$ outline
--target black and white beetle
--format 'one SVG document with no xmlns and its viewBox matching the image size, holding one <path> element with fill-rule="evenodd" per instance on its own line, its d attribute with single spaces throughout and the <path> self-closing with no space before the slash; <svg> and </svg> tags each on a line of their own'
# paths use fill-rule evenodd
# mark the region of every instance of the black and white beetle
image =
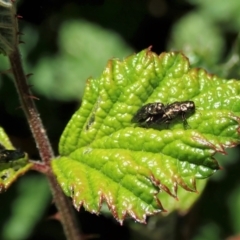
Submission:
<svg viewBox="0 0 240 240">
<path fill-rule="evenodd" d="M 170 122 L 180 116 L 181 116 L 185 127 L 188 126 L 187 120 L 186 119 L 186 115 L 189 113 L 194 113 L 195 111 L 195 103 L 192 101 L 184 101 L 182 102 L 175 102 L 166 106 L 164 110 L 164 114 L 159 118 L 156 120 L 156 124 L 165 123 L 169 124 Z"/>
<path fill-rule="evenodd" d="M 137 112 L 132 119 L 132 122 L 138 123 L 141 125 L 150 125 L 150 124 L 155 122 L 155 120 L 161 117 L 164 113 L 164 104 L 160 102 L 155 102 L 157 103 L 149 103 L 141 107 Z"/>
<path fill-rule="evenodd" d="M 134 116 L 132 120 L 132 122 L 138 123 L 138 124 L 142 126 L 159 125 L 165 123 L 169 126 L 170 122 L 180 116 L 181 116 L 185 127 L 188 125 L 186 118 L 187 113 L 193 113 L 195 110 L 195 103 L 192 101 L 183 101 L 181 102 L 177 101 L 172 103 L 165 106 L 164 105 L 163 103 L 159 102 L 153 103 L 149 103 L 140 108 Z"/>
</svg>

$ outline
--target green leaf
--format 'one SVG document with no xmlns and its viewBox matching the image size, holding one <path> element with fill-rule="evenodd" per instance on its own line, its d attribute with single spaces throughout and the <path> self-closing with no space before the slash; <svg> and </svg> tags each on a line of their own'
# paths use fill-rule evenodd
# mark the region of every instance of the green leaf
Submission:
<svg viewBox="0 0 240 240">
<path fill-rule="evenodd" d="M 194 5 L 194 9 L 198 9 L 195 11 L 197 11 L 201 14 L 203 18 L 207 18 L 214 22 L 219 23 L 221 22 L 221 26 L 219 25 L 220 28 L 225 30 L 227 29 L 233 31 L 239 31 L 240 23 L 239 8 L 240 10 L 240 3 L 239 1 L 231 0 L 227 1 L 217 0 L 210 1 L 206 0 L 189 0 L 187 1 L 191 3 L 190 4 Z"/>
<path fill-rule="evenodd" d="M 0 181 L 0 192 L 2 192 L 6 190 L 18 177 L 22 175 L 26 172 L 31 168 L 32 164 L 28 162 L 28 155 L 20 150 L 15 150 L 10 141 L 8 137 L 2 128 L 0 128 Z"/>
<path fill-rule="evenodd" d="M 217 28 L 209 18 L 202 15 L 198 12 L 194 13 L 195 12 L 187 14 L 183 17 L 173 26 L 168 48 L 174 50 L 182 50 L 190 60 L 191 64 L 195 66 L 202 67 L 209 69 L 215 69 L 218 62 L 221 57 L 224 50 L 224 40 L 219 29 Z M 204 34 L 199 34 L 199 32 L 204 32 Z M 205 40 L 208 39 L 208 41 Z"/>
<path fill-rule="evenodd" d="M 29 239 L 37 225 L 44 216 L 51 201 L 51 195 L 49 187 L 47 180 L 43 174 L 39 174 L 35 175 L 34 174 L 30 174 L 18 180 L 15 188 L 13 187 L 14 194 L 10 191 L 9 193 L 13 199 L 11 202 L 9 199 L 1 199 L 1 217 L 2 223 L 4 220 L 4 227 L 0 234 L 0 239 L 13 239 L 24 240 Z M 11 214 L 6 214 L 6 211 L 3 211 L 4 207 L 3 206 L 4 203 L 9 204 L 8 209 L 11 209 Z M 35 190 L 37 185 L 37 191 Z"/>
<path fill-rule="evenodd" d="M 159 56 L 147 49 L 122 61 L 115 59 L 109 61 L 106 68 L 101 77 L 88 80 L 81 107 L 73 116 L 62 135 L 59 146 L 59 150 L 61 157 L 52 161 L 53 169 L 65 193 L 73 198 L 73 204 L 78 209 L 83 205 L 85 209 L 95 213 L 99 213 L 103 200 L 107 203 L 115 218 L 122 223 L 127 214 L 140 222 L 145 222 L 146 216 L 163 211 L 162 202 L 164 207 L 169 212 L 175 209 L 186 211 L 199 195 L 195 192 L 201 191 L 206 183 L 205 179 L 220 168 L 214 157 L 215 152 L 225 153 L 225 147 L 232 147 L 239 143 L 240 85 L 239 81 L 221 79 L 201 69 L 190 68 L 188 59 L 180 53 L 171 52 L 163 53 Z M 197 108 L 195 113 L 187 116 L 187 120 L 190 127 L 185 129 L 181 118 L 174 119 L 169 125 L 163 124 L 151 127 L 140 127 L 138 123 L 132 123 L 132 118 L 141 107 L 147 103 L 160 102 L 165 104 L 188 100 L 194 101 Z"/>
<path fill-rule="evenodd" d="M 114 32 L 103 28 L 95 24 L 79 19 L 76 21 L 68 21 L 63 24 L 59 32 L 59 50 L 55 57 L 47 56 L 39 60 L 38 64 L 35 68 L 34 73 L 35 78 L 31 79 L 36 91 L 52 99 L 71 100 L 79 99 L 82 97 L 86 79 L 90 76 L 99 76 L 106 63 L 109 58 L 116 57 L 120 58 L 129 55 L 132 51 L 127 45 L 121 37 Z M 94 52 L 92 50 L 92 46 L 99 50 Z M 42 79 L 42 81 L 38 81 L 38 79 Z M 58 88 L 60 84 L 62 88 Z"/>
<path fill-rule="evenodd" d="M 0 0 L 0 6 L 7 7 L 12 7 L 13 3 L 13 1 L 9 0 Z"/>
</svg>

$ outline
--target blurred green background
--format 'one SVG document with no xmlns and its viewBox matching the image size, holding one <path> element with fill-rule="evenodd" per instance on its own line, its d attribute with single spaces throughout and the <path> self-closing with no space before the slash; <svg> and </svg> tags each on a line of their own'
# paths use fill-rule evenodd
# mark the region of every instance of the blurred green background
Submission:
<svg viewBox="0 0 240 240">
<path fill-rule="evenodd" d="M 104 1 L 96 0 L 21 0 L 18 4 L 18 14 L 24 18 L 20 22 L 20 29 L 23 34 L 20 39 L 26 43 L 21 45 L 22 58 L 27 73 L 35 74 L 28 79 L 34 95 L 40 99 L 36 103 L 54 148 L 56 155 L 59 138 L 64 128 L 74 111 L 79 107 L 87 78 L 100 76 L 108 60 L 116 57 L 121 59 L 152 45 L 152 50 L 158 53 L 172 50 L 181 51 L 188 56 L 192 66 L 204 68 L 211 73 L 217 74 L 221 77 L 240 79 L 240 66 L 239 62 L 240 44 L 239 36 L 240 24 L 240 0 L 185 0 L 179 1 L 175 0 L 108 0 Z M 104 239 L 148 240 L 177 239 L 210 240 L 229 239 L 240 234 L 240 179 L 239 148 L 228 150 L 228 156 L 216 156 L 223 169 L 210 178 L 206 188 L 197 202 L 186 215 L 181 215 L 175 212 L 166 217 L 159 215 L 149 217 L 147 225 L 141 225 L 129 219 L 121 226 L 109 215 L 96 216 L 86 212 L 82 209 L 77 215 L 84 234 L 89 238 Z M 7 240 L 65 239 L 61 226 L 53 217 L 56 213 L 47 182 L 43 175 L 31 172 L 19 179 L 7 192 L 0 195 L 0 239 Z M 20 106 L 12 80 L 8 75 L 0 74 L 0 124 L 6 130 L 15 146 L 29 153 L 31 159 L 38 159 L 39 156 L 22 112 Z M 7 60 L 4 56 L 0 56 L 1 67 L 0 72 L 9 69 Z"/>
</svg>

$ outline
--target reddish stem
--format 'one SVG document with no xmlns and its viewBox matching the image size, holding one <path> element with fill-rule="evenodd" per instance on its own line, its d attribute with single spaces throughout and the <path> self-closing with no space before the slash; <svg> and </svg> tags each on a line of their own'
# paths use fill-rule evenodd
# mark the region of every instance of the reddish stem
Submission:
<svg viewBox="0 0 240 240">
<path fill-rule="evenodd" d="M 50 185 L 54 200 L 60 214 L 63 226 L 67 239 L 72 240 L 78 240 L 83 239 L 80 233 L 79 227 L 77 222 L 75 216 L 72 205 L 67 197 L 65 196 L 54 175 L 51 168 L 51 161 L 54 157 L 53 151 L 38 112 L 34 103 L 34 99 L 27 84 L 27 79 L 24 73 L 22 66 L 20 55 L 17 46 L 9 56 L 10 63 L 15 80 L 14 82 L 18 92 L 21 104 L 25 114 L 39 151 L 41 157 L 42 163 L 42 170 L 46 175 L 48 179 Z"/>
</svg>

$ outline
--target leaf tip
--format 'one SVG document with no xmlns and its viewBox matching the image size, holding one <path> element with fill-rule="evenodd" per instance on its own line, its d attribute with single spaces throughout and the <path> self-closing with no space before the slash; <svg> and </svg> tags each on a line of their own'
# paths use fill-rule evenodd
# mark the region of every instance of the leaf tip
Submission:
<svg viewBox="0 0 240 240">
<path fill-rule="evenodd" d="M 196 192 L 197 190 L 196 186 L 196 182 L 195 178 L 190 178 L 190 179 L 183 181 L 185 180 L 181 179 L 177 180 L 178 184 L 184 189 L 190 192 Z"/>
</svg>

